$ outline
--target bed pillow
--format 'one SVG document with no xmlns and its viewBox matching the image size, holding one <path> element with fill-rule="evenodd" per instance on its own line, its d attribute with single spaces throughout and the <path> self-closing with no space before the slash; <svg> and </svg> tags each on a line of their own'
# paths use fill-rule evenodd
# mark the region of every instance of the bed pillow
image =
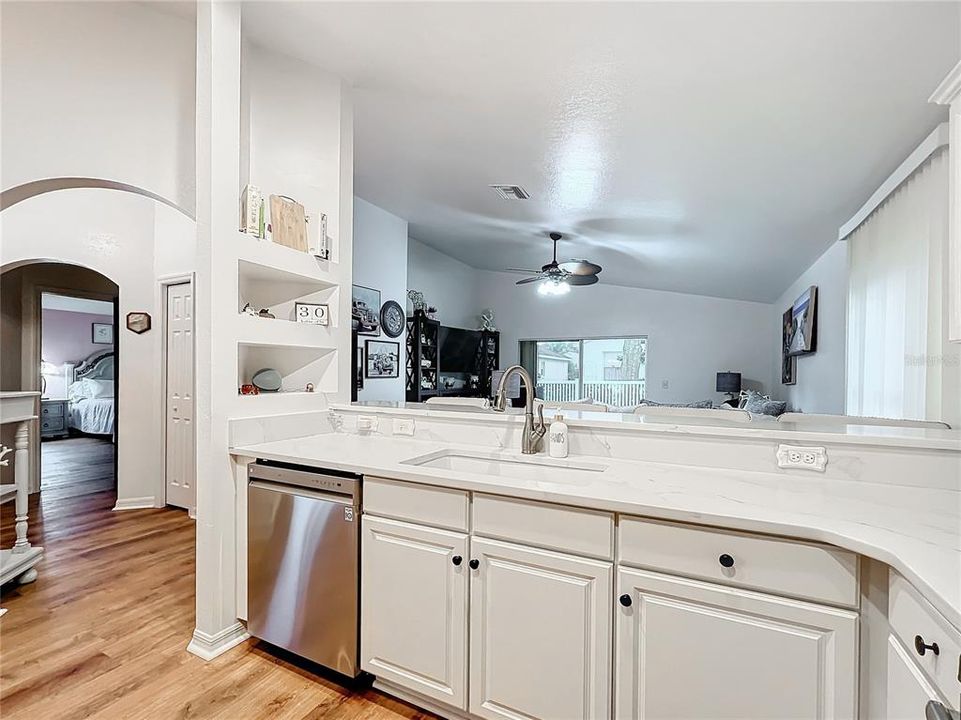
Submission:
<svg viewBox="0 0 961 720">
<path fill-rule="evenodd" d="M 787 403 L 786 401 L 777 401 L 756 391 L 751 390 L 746 393 L 740 405 L 740 408 L 752 413 L 772 416 L 776 417 L 785 412 Z"/>
<path fill-rule="evenodd" d="M 86 397 L 93 398 L 114 398 L 114 380 L 91 379 L 86 381 L 89 385 L 89 393 Z"/>
<path fill-rule="evenodd" d="M 114 386 L 112 380 L 101 380 L 85 378 L 77 381 L 71 384 L 68 390 L 68 399 L 74 401 L 91 398 L 112 398 L 114 395 Z"/>
</svg>

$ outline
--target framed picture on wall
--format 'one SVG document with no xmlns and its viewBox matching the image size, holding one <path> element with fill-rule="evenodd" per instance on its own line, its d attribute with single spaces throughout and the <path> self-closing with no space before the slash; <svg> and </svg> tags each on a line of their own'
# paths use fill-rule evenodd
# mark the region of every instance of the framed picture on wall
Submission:
<svg viewBox="0 0 961 720">
<path fill-rule="evenodd" d="M 399 378 L 399 352 L 400 346 L 398 342 L 394 342 L 375 340 L 366 340 L 365 345 L 365 374 L 368 379 L 385 378 Z"/>
<path fill-rule="evenodd" d="M 792 316 L 791 336 L 788 350 L 788 354 L 792 356 L 803 355 L 815 352 L 817 348 L 817 286 L 811 286 L 801 294 L 793 304 L 790 311 Z"/>
<path fill-rule="evenodd" d="M 92 344 L 113 345 L 113 325 L 110 323 L 92 323 Z"/>
<path fill-rule="evenodd" d="M 790 355 L 790 350 L 793 331 L 793 308 L 790 308 L 782 314 L 782 360 L 781 383 L 785 385 L 796 385 L 797 356 Z"/>
<path fill-rule="evenodd" d="M 361 335 L 367 335 L 380 336 L 380 330 L 381 292 L 378 290 L 357 285 L 352 285 L 352 327 Z"/>
</svg>

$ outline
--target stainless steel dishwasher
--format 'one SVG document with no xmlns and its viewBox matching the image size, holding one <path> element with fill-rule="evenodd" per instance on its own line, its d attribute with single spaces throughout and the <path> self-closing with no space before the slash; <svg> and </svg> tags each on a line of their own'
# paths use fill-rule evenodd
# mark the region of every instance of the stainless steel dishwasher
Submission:
<svg viewBox="0 0 961 720">
<path fill-rule="evenodd" d="M 358 659 L 359 633 L 359 534 L 362 480 L 360 476 L 293 465 L 259 461 L 248 469 L 248 628 L 249 634 L 353 678 L 359 674 Z"/>
</svg>

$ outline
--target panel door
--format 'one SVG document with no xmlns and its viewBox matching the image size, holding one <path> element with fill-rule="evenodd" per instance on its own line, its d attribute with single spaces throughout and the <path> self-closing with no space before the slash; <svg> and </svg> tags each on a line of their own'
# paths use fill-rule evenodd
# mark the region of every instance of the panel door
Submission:
<svg viewBox="0 0 961 720">
<path fill-rule="evenodd" d="M 467 691 L 467 673 L 468 537 L 464 534 L 364 514 L 362 530 L 361 629 L 361 665 L 364 670 L 404 688 L 460 709 L 466 709 Z"/>
<path fill-rule="evenodd" d="M 857 614 L 849 611 L 649 572 L 619 568 L 617 585 L 615 698 L 617 718 L 645 720 L 716 719 L 758 720 L 819 719 L 853 720 L 856 715 L 857 669 Z"/>
<path fill-rule="evenodd" d="M 530 718 L 552 720 L 609 718 L 611 709 L 611 603 L 613 564 L 473 537 L 471 543 L 471 557 L 479 566 L 471 570 L 470 713 L 491 720 Z"/>
<path fill-rule="evenodd" d="M 195 474 L 194 377 L 194 328 L 192 283 L 183 283 L 168 286 L 165 324 L 166 344 L 166 391 L 165 406 L 166 440 L 165 457 L 166 503 L 189 509 L 196 507 Z"/>
<path fill-rule="evenodd" d="M 887 720 L 923 720 L 926 706 L 929 701 L 945 702 L 894 635 L 890 635 L 888 642 L 887 699 Z"/>
</svg>

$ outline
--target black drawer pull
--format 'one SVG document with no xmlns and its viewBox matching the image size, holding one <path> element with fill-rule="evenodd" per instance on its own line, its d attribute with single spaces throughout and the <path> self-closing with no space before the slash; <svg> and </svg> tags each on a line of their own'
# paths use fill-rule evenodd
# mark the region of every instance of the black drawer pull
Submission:
<svg viewBox="0 0 961 720">
<path fill-rule="evenodd" d="M 462 561 L 462 557 L 460 555 L 456 555 L 452 557 L 452 561 L 453 565 L 457 566 L 461 565 Z"/>
<path fill-rule="evenodd" d="M 628 594 L 624 594 L 619 597 L 619 601 L 622 606 L 626 607 L 630 607 L 632 604 L 632 597 Z"/>
<path fill-rule="evenodd" d="M 476 570 L 479 568 L 479 560 L 475 559 L 471 559 L 469 562 L 469 565 L 471 569 Z"/>
<path fill-rule="evenodd" d="M 730 568 L 734 566 L 735 562 L 734 558 L 728 554 L 721 554 L 718 559 L 721 566 L 725 568 Z"/>
<path fill-rule="evenodd" d="M 920 656 L 924 656 L 928 650 L 931 650 L 935 656 L 938 656 L 940 651 L 937 643 L 926 644 L 921 635 L 917 635 L 914 640 L 914 645 L 917 652 Z"/>
</svg>

